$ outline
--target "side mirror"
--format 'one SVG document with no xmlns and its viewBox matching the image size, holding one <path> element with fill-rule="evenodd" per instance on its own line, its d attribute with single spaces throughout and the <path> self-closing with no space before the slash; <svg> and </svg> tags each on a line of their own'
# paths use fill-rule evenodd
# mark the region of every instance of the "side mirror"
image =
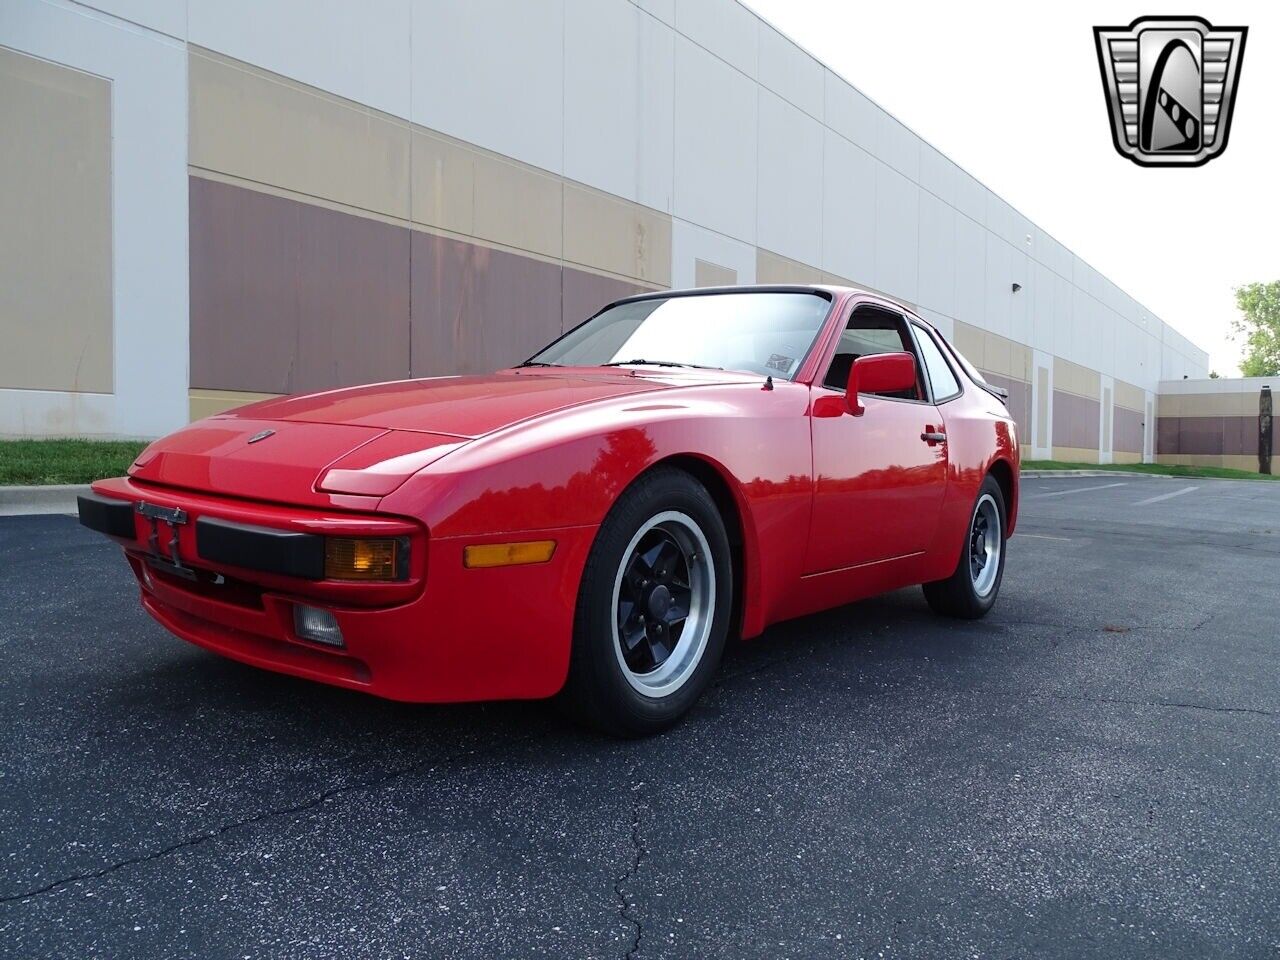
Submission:
<svg viewBox="0 0 1280 960">
<path fill-rule="evenodd" d="M 915 389 L 917 381 L 915 360 L 911 354 L 904 352 L 860 356 L 852 365 L 846 389 L 846 404 L 849 411 L 855 415 L 860 415 L 864 410 L 859 401 L 859 393 L 891 393 Z"/>
</svg>

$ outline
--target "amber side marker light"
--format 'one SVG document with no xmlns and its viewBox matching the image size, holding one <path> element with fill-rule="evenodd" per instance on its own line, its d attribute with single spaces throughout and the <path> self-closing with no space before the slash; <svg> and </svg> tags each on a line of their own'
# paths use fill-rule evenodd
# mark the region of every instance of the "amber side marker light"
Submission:
<svg viewBox="0 0 1280 960">
<path fill-rule="evenodd" d="M 486 568 L 515 565 L 524 565 L 548 562 L 552 557 L 556 546 L 555 540 L 477 545 L 467 546 L 464 551 L 464 566 L 468 568 Z"/>
<path fill-rule="evenodd" d="M 374 581 L 390 581 L 399 579 L 400 541 L 396 539 L 328 538 L 325 543 L 325 578 L 335 580 Z"/>
</svg>

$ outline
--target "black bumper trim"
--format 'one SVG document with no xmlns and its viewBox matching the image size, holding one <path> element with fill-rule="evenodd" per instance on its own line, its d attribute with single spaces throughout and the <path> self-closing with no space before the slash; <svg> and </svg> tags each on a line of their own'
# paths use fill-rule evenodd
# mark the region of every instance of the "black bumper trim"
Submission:
<svg viewBox="0 0 1280 960">
<path fill-rule="evenodd" d="M 216 563 L 223 563 L 242 568 L 319 581 L 324 577 L 325 555 L 324 537 L 316 534 L 292 532 L 243 524 L 211 518 L 198 518 L 195 524 L 197 554 L 201 559 Z"/>
<path fill-rule="evenodd" d="M 105 497 L 92 493 L 77 496 L 77 502 L 79 522 L 86 527 L 109 536 L 127 539 L 136 539 L 136 533 L 133 502 Z"/>
</svg>

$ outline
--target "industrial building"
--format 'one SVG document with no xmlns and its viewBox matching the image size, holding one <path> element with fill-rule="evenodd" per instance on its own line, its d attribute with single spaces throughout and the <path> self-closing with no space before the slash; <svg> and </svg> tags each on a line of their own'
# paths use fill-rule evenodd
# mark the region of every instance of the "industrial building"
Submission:
<svg viewBox="0 0 1280 960">
<path fill-rule="evenodd" d="M 1177 413 L 1177 431 L 1156 429 L 1162 382 L 1206 377 L 1208 355 L 837 75 L 735 0 L 331 0 L 8 0 L 0 14 L 0 435 L 149 436 L 260 397 L 380 380 L 482 371 L 517 362 L 608 300 L 644 289 L 732 283 L 828 281 L 867 287 L 903 300 L 940 327 L 991 381 L 1008 388 L 1027 456 L 1107 462 L 1151 460 L 1200 413 Z M 1222 443 L 1217 456 L 1248 454 L 1244 439 Z"/>
</svg>

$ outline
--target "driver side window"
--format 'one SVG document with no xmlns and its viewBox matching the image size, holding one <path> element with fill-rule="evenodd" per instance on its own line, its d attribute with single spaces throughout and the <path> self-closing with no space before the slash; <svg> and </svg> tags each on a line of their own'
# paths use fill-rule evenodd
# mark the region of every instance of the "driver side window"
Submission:
<svg viewBox="0 0 1280 960">
<path fill-rule="evenodd" d="M 884 353 L 905 352 L 911 354 L 915 360 L 917 385 L 911 390 L 885 394 L 869 394 L 904 400 L 921 401 L 925 399 L 920 359 L 903 317 L 890 311 L 872 307 L 859 307 L 854 312 L 841 336 L 823 383 L 825 387 L 843 392 L 846 388 L 851 368 L 859 357 Z"/>
</svg>

